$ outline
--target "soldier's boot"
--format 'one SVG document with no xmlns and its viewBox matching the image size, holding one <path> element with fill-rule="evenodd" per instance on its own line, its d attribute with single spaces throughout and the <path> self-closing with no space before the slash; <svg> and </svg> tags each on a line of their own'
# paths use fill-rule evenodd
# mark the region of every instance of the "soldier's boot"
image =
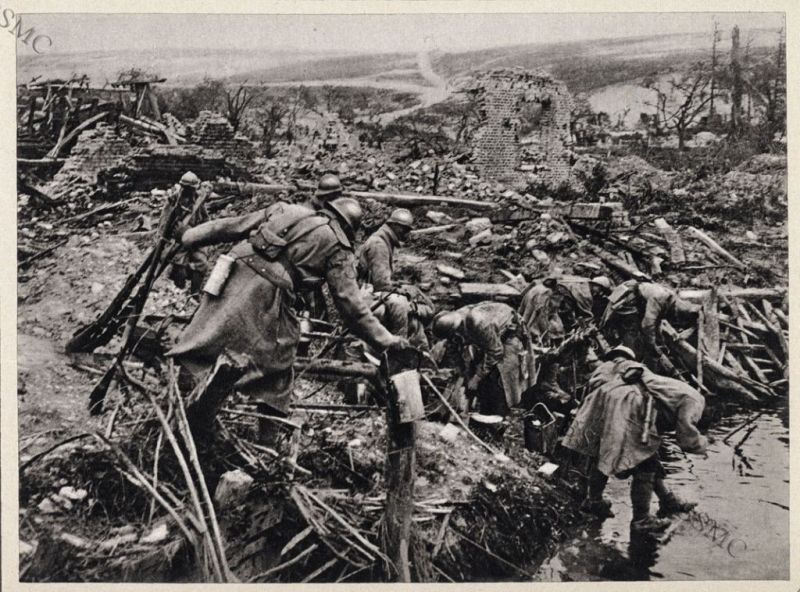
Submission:
<svg viewBox="0 0 800 592">
<path fill-rule="evenodd" d="M 655 517 L 650 512 L 650 507 L 654 486 L 655 474 L 651 472 L 646 473 L 642 472 L 634 475 L 631 487 L 631 498 L 633 513 L 631 525 L 631 530 L 637 533 L 655 533 L 664 531 L 670 524 L 669 520 Z"/>
<path fill-rule="evenodd" d="M 659 501 L 659 509 L 656 516 L 664 517 L 679 513 L 689 512 L 697 506 L 697 502 L 691 502 L 683 500 L 674 494 L 666 485 L 664 479 L 660 477 L 656 477 L 654 483 L 654 491 Z"/>
<path fill-rule="evenodd" d="M 602 519 L 613 517 L 614 513 L 611 510 L 611 502 L 603 497 L 603 493 L 609 477 L 594 468 L 589 476 L 588 485 L 588 495 L 581 505 L 580 510 L 593 514 Z"/>
</svg>

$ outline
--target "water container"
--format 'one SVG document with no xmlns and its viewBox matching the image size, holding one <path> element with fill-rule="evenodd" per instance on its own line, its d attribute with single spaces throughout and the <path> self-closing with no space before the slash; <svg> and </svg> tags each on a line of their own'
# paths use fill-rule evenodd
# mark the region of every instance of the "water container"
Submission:
<svg viewBox="0 0 800 592">
<path fill-rule="evenodd" d="M 558 432 L 557 427 L 556 419 L 544 403 L 538 403 L 533 406 L 530 412 L 523 417 L 524 436 L 525 446 L 528 450 L 547 455 L 552 454 L 555 449 Z"/>
<path fill-rule="evenodd" d="M 230 275 L 235 259 L 227 255 L 223 254 L 218 259 L 202 290 L 212 296 L 218 297 L 221 293 L 227 280 Z"/>
<path fill-rule="evenodd" d="M 400 419 L 400 423 L 409 423 L 423 418 L 425 413 L 420 383 L 420 375 L 417 369 L 412 370 L 408 370 L 389 376 L 397 395 L 397 400 Z"/>
</svg>

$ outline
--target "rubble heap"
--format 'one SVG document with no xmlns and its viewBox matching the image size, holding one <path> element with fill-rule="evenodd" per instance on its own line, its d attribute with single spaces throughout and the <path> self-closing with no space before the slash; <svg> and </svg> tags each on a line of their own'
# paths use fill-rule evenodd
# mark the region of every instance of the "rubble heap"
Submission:
<svg viewBox="0 0 800 592">
<path fill-rule="evenodd" d="M 59 197 L 67 191 L 69 187 L 78 184 L 93 184 L 97 183 L 99 173 L 120 163 L 133 150 L 130 144 L 118 134 L 115 128 L 106 124 L 99 124 L 94 128 L 83 131 L 79 136 L 76 144 L 72 149 L 69 157 L 44 191 L 54 197 Z"/>
</svg>

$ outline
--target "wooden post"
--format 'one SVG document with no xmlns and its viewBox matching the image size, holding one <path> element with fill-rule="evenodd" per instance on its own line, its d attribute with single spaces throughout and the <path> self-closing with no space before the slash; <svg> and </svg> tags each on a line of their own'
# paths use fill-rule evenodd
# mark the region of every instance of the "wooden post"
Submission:
<svg viewBox="0 0 800 592">
<path fill-rule="evenodd" d="M 396 581 L 406 583 L 411 581 L 409 554 L 413 508 L 413 489 L 415 477 L 415 422 L 401 424 L 397 394 L 387 377 L 403 369 L 400 364 L 393 360 L 385 360 L 387 399 L 387 438 L 388 442 L 385 469 L 386 492 L 384 552 L 393 563 Z"/>
<path fill-rule="evenodd" d="M 705 319 L 704 308 L 701 307 L 698 316 L 698 322 L 696 368 L 696 374 L 698 385 L 702 387 L 703 385 L 703 358 L 705 345 L 704 340 Z"/>
</svg>

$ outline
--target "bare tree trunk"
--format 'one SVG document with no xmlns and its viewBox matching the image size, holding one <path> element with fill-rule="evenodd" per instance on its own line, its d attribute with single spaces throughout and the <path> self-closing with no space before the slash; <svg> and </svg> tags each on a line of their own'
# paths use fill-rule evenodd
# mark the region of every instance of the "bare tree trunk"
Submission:
<svg viewBox="0 0 800 592">
<path fill-rule="evenodd" d="M 731 73 L 732 77 L 731 100 L 731 132 L 737 135 L 741 130 L 742 106 L 743 85 L 740 58 L 740 35 L 738 26 L 734 26 L 731 36 L 732 45 L 731 48 Z"/>
</svg>

